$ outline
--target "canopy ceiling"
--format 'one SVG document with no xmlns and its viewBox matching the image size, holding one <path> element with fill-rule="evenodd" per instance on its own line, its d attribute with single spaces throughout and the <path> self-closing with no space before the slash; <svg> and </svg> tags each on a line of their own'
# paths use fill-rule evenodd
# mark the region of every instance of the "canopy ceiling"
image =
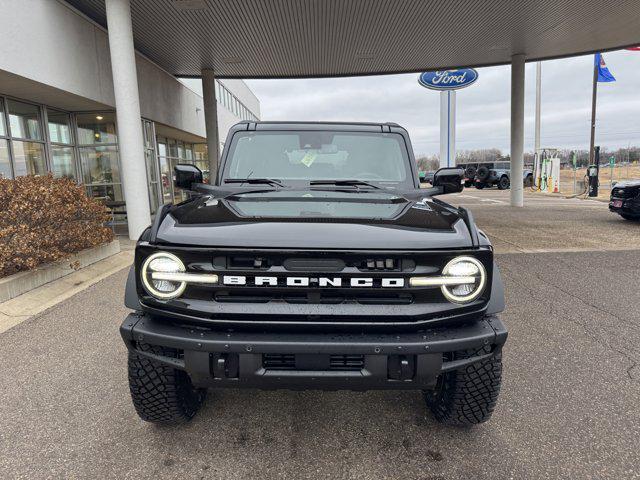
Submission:
<svg viewBox="0 0 640 480">
<path fill-rule="evenodd" d="M 468 66 L 483 66 L 509 63 L 512 54 L 521 53 L 529 60 L 559 57 L 640 44 L 640 1 L 608 0 L 173 0 L 131 0 L 135 47 L 140 51 L 175 76 L 200 76 L 202 68 L 212 68 L 218 77 L 263 78 L 358 75 L 409 72 Z M 65 0 L 100 25 L 106 26 L 104 0 Z"/>
</svg>

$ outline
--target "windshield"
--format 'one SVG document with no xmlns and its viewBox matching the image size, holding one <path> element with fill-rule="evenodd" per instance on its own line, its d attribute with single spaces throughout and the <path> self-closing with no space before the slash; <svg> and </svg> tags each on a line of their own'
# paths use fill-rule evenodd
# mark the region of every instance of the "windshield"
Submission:
<svg viewBox="0 0 640 480">
<path fill-rule="evenodd" d="M 225 167 L 223 179 L 276 179 L 284 183 L 299 181 L 336 180 L 360 180 L 369 183 L 392 187 L 400 185 L 413 186 L 407 150 L 403 136 L 392 133 L 317 131 L 257 131 L 253 132 L 238 132 L 233 137 Z"/>
</svg>

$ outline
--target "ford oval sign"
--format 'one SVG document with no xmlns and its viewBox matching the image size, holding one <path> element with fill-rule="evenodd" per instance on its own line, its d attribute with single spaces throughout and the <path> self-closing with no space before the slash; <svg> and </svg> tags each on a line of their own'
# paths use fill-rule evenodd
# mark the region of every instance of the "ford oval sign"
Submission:
<svg viewBox="0 0 640 480">
<path fill-rule="evenodd" d="M 453 90 L 466 87 L 474 83 L 478 78 L 478 72 L 472 68 L 463 68 L 465 69 L 446 70 L 422 73 L 419 77 L 419 83 L 426 88 L 438 90 Z"/>
</svg>

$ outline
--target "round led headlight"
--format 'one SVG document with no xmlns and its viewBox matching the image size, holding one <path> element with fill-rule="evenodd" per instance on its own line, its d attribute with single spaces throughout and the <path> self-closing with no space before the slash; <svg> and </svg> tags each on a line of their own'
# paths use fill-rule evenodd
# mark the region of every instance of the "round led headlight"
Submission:
<svg viewBox="0 0 640 480">
<path fill-rule="evenodd" d="M 144 261 L 141 271 L 141 278 L 144 288 L 150 295 L 163 300 L 172 299 L 180 296 L 184 291 L 186 287 L 186 282 L 182 281 L 173 281 L 161 278 L 167 274 L 183 273 L 187 270 L 181 260 L 176 256 L 167 252 L 159 252 L 151 255 Z"/>
<path fill-rule="evenodd" d="M 455 258 L 446 264 L 442 272 L 443 277 L 455 279 L 457 277 L 473 280 L 464 283 L 448 285 L 444 283 L 441 287 L 442 294 L 450 301 L 457 303 L 467 303 L 473 301 L 483 292 L 486 282 L 486 271 L 482 263 L 473 257 L 464 256 Z"/>
</svg>

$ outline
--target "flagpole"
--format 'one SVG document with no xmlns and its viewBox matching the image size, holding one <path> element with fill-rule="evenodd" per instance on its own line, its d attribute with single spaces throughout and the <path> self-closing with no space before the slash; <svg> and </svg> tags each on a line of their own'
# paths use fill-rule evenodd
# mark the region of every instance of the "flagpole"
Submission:
<svg viewBox="0 0 640 480">
<path fill-rule="evenodd" d="M 595 134 L 596 120 L 597 89 L 598 77 L 598 66 L 594 60 L 593 71 L 593 77 L 592 100 L 591 127 L 590 140 L 589 161 L 589 165 L 593 165 L 594 161 Z"/>
</svg>

